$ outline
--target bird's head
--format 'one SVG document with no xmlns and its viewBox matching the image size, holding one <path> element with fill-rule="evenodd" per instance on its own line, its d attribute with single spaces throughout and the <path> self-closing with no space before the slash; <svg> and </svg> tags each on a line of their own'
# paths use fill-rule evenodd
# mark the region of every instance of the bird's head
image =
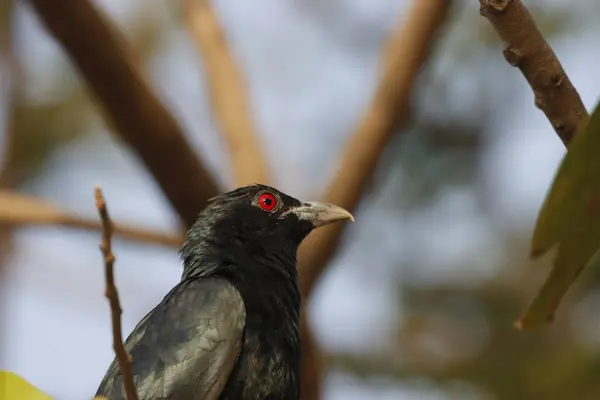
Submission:
<svg viewBox="0 0 600 400">
<path fill-rule="evenodd" d="M 313 230 L 337 221 L 346 220 L 354 221 L 353 217 L 347 210 L 332 204 L 316 202 L 303 202 L 267 185 L 252 185 L 242 187 L 213 198 L 199 216 L 197 221 L 190 230 L 181 251 L 185 263 L 188 264 L 203 254 L 217 250 L 231 253 L 244 252 L 248 255 L 266 253 L 292 253 L 294 258 L 297 248 L 305 237 Z"/>
</svg>

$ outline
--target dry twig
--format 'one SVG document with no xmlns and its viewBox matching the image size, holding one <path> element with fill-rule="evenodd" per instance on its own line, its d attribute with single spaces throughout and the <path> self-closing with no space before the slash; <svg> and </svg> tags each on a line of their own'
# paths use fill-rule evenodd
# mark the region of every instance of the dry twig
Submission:
<svg viewBox="0 0 600 400">
<path fill-rule="evenodd" d="M 351 211 L 356 207 L 364 191 L 391 136 L 406 123 L 413 85 L 429 53 L 439 28 L 444 21 L 452 2 L 448 0 L 414 0 L 412 5 L 399 29 L 393 33 L 384 54 L 382 75 L 373 100 L 364 117 L 357 127 L 345 150 L 337 173 L 324 196 L 324 200 L 341 206 Z M 309 296 L 317 281 L 335 252 L 346 224 L 332 224 L 312 233 L 301 246 L 299 256 L 301 287 L 304 299 Z"/>
<path fill-rule="evenodd" d="M 262 151 L 252 118 L 246 85 L 239 68 L 236 63 L 214 10 L 211 5 L 209 0 L 181 0 L 184 19 L 199 54 L 202 55 L 213 112 L 222 135 L 226 139 L 234 175 L 234 180 L 238 186 L 242 186 L 255 183 L 268 183 L 270 179 L 267 167 L 267 159 Z"/>
<path fill-rule="evenodd" d="M 177 122 L 160 102 L 145 80 L 123 37 L 89 0 L 29 0 L 45 26 L 60 43 L 79 70 L 98 99 L 101 106 L 121 137 L 141 159 L 161 187 L 163 192 L 187 227 L 191 226 L 208 199 L 218 194 L 218 189 L 211 176 L 193 150 Z"/>
<path fill-rule="evenodd" d="M 111 241 L 113 229 L 101 188 L 96 186 L 95 193 L 95 199 L 103 229 L 102 234 L 102 239 L 100 247 L 105 261 L 105 268 L 106 290 L 105 295 L 109 301 L 111 312 L 113 340 L 113 346 L 120 368 L 127 400 L 137 400 L 138 398 L 133 377 L 131 357 L 125 348 L 122 337 L 121 318 L 122 310 L 120 304 L 118 292 L 114 282 L 114 265 L 115 257 L 112 252 Z"/>
<path fill-rule="evenodd" d="M 0 190 L 0 226 L 18 227 L 31 225 L 44 226 L 61 226 L 100 232 L 103 228 L 99 221 L 73 215 L 59 208 L 50 202 L 8 190 Z M 143 242 L 159 244 L 171 247 L 179 247 L 183 241 L 183 237 L 133 226 L 113 224 L 113 232 L 127 239 Z"/>
<path fill-rule="evenodd" d="M 565 145 L 569 143 L 581 127 L 585 125 L 589 117 L 581 98 L 569 79 L 552 49 L 542 36 L 525 5 L 519 0 L 480 0 L 480 13 L 488 19 L 497 33 L 505 44 L 504 55 L 509 64 L 519 68 L 533 90 L 535 98 L 535 105 L 542 110 Z"/>
</svg>

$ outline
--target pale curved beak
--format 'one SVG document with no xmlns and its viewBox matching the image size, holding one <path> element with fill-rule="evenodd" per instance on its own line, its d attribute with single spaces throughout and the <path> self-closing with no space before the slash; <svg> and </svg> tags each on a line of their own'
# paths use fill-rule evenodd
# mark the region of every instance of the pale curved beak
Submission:
<svg viewBox="0 0 600 400">
<path fill-rule="evenodd" d="M 294 214 L 301 220 L 306 220 L 311 221 L 316 228 L 338 221 L 346 220 L 355 221 L 353 215 L 348 211 L 343 208 L 330 203 L 312 202 L 305 202 L 300 206 L 287 211 Z"/>
</svg>

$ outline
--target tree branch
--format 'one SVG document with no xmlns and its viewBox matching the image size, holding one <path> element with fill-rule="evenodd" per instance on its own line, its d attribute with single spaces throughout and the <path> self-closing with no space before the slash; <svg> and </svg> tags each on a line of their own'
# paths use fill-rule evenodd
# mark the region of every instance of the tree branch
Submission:
<svg viewBox="0 0 600 400">
<path fill-rule="evenodd" d="M 227 142 L 235 181 L 238 186 L 257 182 L 268 184 L 271 178 L 267 172 L 267 158 L 261 149 L 252 123 L 248 101 L 242 76 L 238 69 L 222 28 L 208 0 L 181 0 L 182 8 L 189 31 L 196 44 L 198 53 L 203 55 L 208 84 L 210 89 L 213 110 L 222 134 Z M 315 339 L 303 307 L 302 311 L 301 334 L 302 367 L 301 374 L 302 400 L 315 400 L 321 397 L 321 384 L 324 366 L 322 353 Z"/>
<path fill-rule="evenodd" d="M 505 44 L 504 55 L 509 64 L 519 68 L 533 90 L 535 98 L 535 105 L 542 110 L 565 145 L 569 143 L 577 132 L 588 120 L 589 116 L 578 93 L 572 84 L 552 49 L 538 30 L 526 6 L 519 0 L 480 0 L 480 13 L 488 19 L 497 33 Z"/>
<path fill-rule="evenodd" d="M 105 268 L 106 290 L 105 295 L 109 301 L 111 312 L 113 340 L 113 346 L 120 368 L 127 400 L 137 400 L 138 398 L 133 378 L 132 365 L 132 359 L 124 346 L 122 337 L 121 318 L 122 310 L 120 304 L 118 292 L 114 282 L 114 265 L 115 257 L 112 251 L 111 243 L 112 233 L 112 222 L 111 222 L 101 188 L 97 187 L 95 190 L 95 199 L 103 230 L 100 248 L 103 254 L 105 262 Z"/>
<path fill-rule="evenodd" d="M 402 25 L 392 34 L 384 54 L 382 75 L 377 90 L 369 108 L 346 147 L 337 174 L 324 195 L 324 200 L 341 206 L 351 211 L 356 207 L 364 191 L 391 136 L 406 123 L 413 86 L 423 64 L 427 58 L 438 30 L 444 21 L 452 2 L 448 0 L 414 0 Z M 301 286 L 303 297 L 307 298 L 335 252 L 346 224 L 332 224 L 312 233 L 301 245 L 299 255 Z"/>
<path fill-rule="evenodd" d="M 262 151 L 251 115 L 251 109 L 244 81 L 226 40 L 224 31 L 221 27 L 209 0 L 181 0 L 182 13 L 190 34 L 197 48 L 198 54 L 202 55 L 212 104 L 213 113 L 222 135 L 226 140 L 232 165 L 234 180 L 239 187 L 255 183 L 268 183 L 270 179 L 267 167 L 267 159 Z"/>
<path fill-rule="evenodd" d="M 0 188 L 15 186 L 14 171 L 14 150 L 17 137 L 14 127 L 15 89 L 16 74 L 17 70 L 13 44 L 14 38 L 14 2 L 10 0 L 0 0 L 0 101 L 5 111 L 3 120 L 0 125 L 2 140 L 0 155 Z M 5 279 L 4 275 L 13 245 L 13 237 L 10 229 L 0 229 L 0 280 Z"/>
<path fill-rule="evenodd" d="M 0 190 L 0 226 L 16 227 L 29 225 L 48 226 L 61 226 L 100 232 L 103 228 L 102 224 L 98 221 L 73 215 L 59 208 L 50 202 L 8 190 Z M 113 232 L 127 239 L 176 247 L 180 246 L 184 239 L 178 235 L 163 233 L 138 227 L 115 224 L 113 228 Z"/>
<path fill-rule="evenodd" d="M 452 2 L 448 0 L 415 0 L 402 25 L 391 37 L 383 56 L 382 74 L 377 90 L 369 108 L 353 134 L 345 150 L 337 173 L 324 196 L 324 200 L 341 206 L 351 211 L 356 207 L 393 132 L 397 131 L 406 121 L 412 88 L 421 68 L 427 57 L 438 29 L 444 21 Z M 308 299 L 316 283 L 336 251 L 346 224 L 334 224 L 319 229 L 311 234 L 302 244 L 299 251 L 299 261 L 300 283 L 303 299 Z M 319 398 L 322 378 L 326 361 L 309 326 L 306 312 L 304 308 L 301 315 L 302 359 L 302 399 L 310 400 Z"/>
<path fill-rule="evenodd" d="M 157 181 L 165 195 L 187 227 L 191 226 L 208 199 L 218 194 L 217 186 L 189 144 L 181 128 L 149 87 L 122 36 L 103 16 L 89 0 L 29 0 L 43 23 L 49 31 L 60 43 L 76 66 L 97 98 L 105 114 L 122 138 L 141 159 Z"/>
</svg>

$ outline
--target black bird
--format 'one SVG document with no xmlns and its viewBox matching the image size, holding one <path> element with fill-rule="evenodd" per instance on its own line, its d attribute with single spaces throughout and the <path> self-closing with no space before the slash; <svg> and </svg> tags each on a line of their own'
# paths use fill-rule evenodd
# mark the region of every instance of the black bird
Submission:
<svg viewBox="0 0 600 400">
<path fill-rule="evenodd" d="M 152 311 L 141 320 L 124 343 L 133 358 L 133 373 L 140 400 L 159 399 L 184 400 L 298 400 L 300 392 L 299 380 L 300 366 L 299 324 L 300 297 L 297 279 L 296 256 L 298 246 L 313 229 L 340 220 L 354 220 L 349 212 L 335 205 L 313 202 L 302 202 L 268 186 L 254 185 L 237 189 L 214 198 L 200 214 L 197 221 L 189 231 L 180 252 L 184 266 L 181 280 Z M 116 358 L 110 366 L 96 394 L 111 399 L 125 399 L 122 379 Z"/>
</svg>

